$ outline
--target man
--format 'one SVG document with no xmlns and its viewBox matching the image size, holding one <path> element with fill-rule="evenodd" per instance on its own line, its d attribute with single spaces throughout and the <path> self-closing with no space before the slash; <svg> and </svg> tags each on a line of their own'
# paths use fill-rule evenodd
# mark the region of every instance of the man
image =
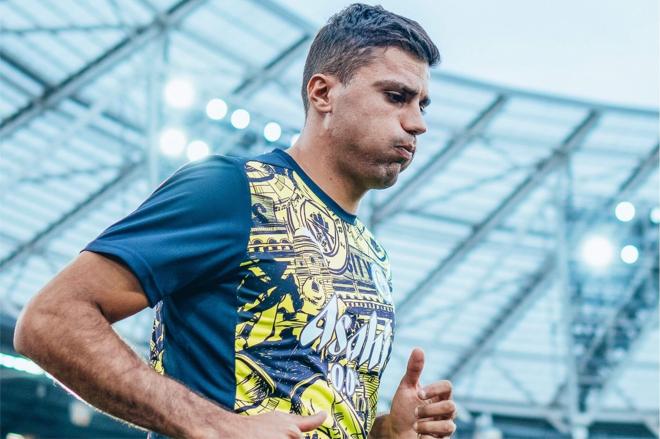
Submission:
<svg viewBox="0 0 660 439">
<path fill-rule="evenodd" d="M 423 352 L 414 349 L 388 415 L 376 416 L 377 390 L 391 351 L 394 327 L 390 272 L 387 254 L 355 215 L 360 199 L 368 190 L 390 187 L 413 159 L 417 137 L 427 130 L 421 113 L 429 102 L 427 95 L 429 70 L 440 58 L 436 47 L 419 24 L 378 7 L 354 4 L 331 18 L 315 37 L 305 65 L 302 93 L 306 116 L 303 134 L 288 152 L 278 150 L 249 160 L 217 156 L 184 166 L 158 188 L 135 212 L 107 229 L 27 305 L 16 327 L 15 349 L 33 359 L 80 396 L 107 413 L 163 435 L 190 438 L 284 438 L 445 437 L 453 434 L 455 410 L 448 381 L 440 381 L 423 388 L 418 381 L 423 367 Z M 156 308 L 150 368 L 113 333 L 110 325 L 148 306 Z"/>
</svg>

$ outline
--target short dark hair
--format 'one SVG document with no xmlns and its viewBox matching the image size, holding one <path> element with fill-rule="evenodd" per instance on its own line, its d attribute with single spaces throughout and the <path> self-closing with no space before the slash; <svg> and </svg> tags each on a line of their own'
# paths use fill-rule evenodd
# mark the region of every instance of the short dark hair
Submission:
<svg viewBox="0 0 660 439">
<path fill-rule="evenodd" d="M 359 68 L 367 65 L 373 60 L 372 49 L 378 47 L 397 47 L 425 62 L 431 67 L 440 62 L 439 50 L 422 27 L 415 21 L 386 10 L 381 6 L 375 6 L 356 3 L 347 7 L 330 18 L 327 24 L 320 29 L 311 46 L 305 63 L 301 93 L 306 115 L 309 107 L 307 92 L 307 85 L 311 77 L 318 72 L 334 75 L 344 84 L 348 83 L 354 74 Z"/>
</svg>

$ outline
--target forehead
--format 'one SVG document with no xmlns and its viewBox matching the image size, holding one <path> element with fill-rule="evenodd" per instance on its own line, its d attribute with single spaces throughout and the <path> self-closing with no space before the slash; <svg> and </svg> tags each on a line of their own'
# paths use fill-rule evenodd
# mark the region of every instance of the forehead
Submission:
<svg viewBox="0 0 660 439">
<path fill-rule="evenodd" d="M 372 61 L 355 72 L 354 79 L 358 79 L 362 82 L 373 83 L 385 80 L 396 80 L 404 83 L 411 88 L 421 90 L 426 93 L 428 92 L 428 84 L 430 73 L 429 67 L 427 63 L 400 49 L 395 47 L 375 48 Z"/>
</svg>

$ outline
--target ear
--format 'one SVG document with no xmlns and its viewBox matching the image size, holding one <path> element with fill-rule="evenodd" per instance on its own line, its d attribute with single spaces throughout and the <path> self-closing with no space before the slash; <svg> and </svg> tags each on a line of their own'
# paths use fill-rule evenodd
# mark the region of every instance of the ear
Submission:
<svg viewBox="0 0 660 439">
<path fill-rule="evenodd" d="M 312 76 L 308 82 L 307 87 L 307 94 L 308 96 L 310 109 L 312 108 L 321 113 L 328 113 L 332 111 L 332 96 L 331 92 L 334 87 L 339 84 L 338 79 L 331 75 L 317 73 Z"/>
</svg>

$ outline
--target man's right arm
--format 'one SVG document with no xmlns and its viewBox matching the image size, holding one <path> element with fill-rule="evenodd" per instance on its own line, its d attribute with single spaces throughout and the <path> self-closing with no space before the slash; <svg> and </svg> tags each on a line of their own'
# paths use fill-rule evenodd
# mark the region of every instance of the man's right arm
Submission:
<svg viewBox="0 0 660 439">
<path fill-rule="evenodd" d="M 273 413 L 250 418 L 239 416 L 225 410 L 174 380 L 156 373 L 125 344 L 112 329 L 111 324 L 144 309 L 148 304 L 146 296 L 134 274 L 121 264 L 95 253 L 83 252 L 36 295 L 24 309 L 16 325 L 14 343 L 16 351 L 31 358 L 45 370 L 82 398 L 101 410 L 138 426 L 170 436 L 188 438 L 239 437 L 257 437 L 268 431 L 269 437 L 298 438 L 301 431 L 313 430 L 323 422 L 325 414 L 303 417 L 281 413 Z"/>
</svg>

